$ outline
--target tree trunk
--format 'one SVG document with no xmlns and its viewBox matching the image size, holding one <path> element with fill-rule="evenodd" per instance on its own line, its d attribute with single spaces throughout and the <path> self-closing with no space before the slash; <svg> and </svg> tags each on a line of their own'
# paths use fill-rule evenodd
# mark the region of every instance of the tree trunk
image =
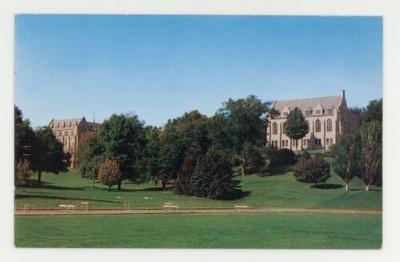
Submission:
<svg viewBox="0 0 400 262">
<path fill-rule="evenodd" d="M 346 182 L 345 189 L 347 191 L 349 191 L 349 184 L 350 183 Z"/>
<path fill-rule="evenodd" d="M 118 191 L 122 190 L 121 189 L 121 187 L 122 181 L 119 181 L 118 184 Z"/>
<path fill-rule="evenodd" d="M 367 192 L 370 191 L 371 187 L 371 185 L 372 184 L 368 183 L 365 188 L 365 189 Z"/>
<path fill-rule="evenodd" d="M 41 171 L 38 171 L 38 181 L 37 179 L 38 184 L 41 184 L 42 180 L 41 182 Z"/>
<path fill-rule="evenodd" d="M 245 176 L 245 165 L 246 163 L 244 158 L 240 157 L 239 158 L 241 173 L 242 176 Z"/>
<path fill-rule="evenodd" d="M 163 179 L 161 181 L 162 186 L 162 190 L 165 191 L 166 189 L 166 185 L 167 181 Z"/>
</svg>

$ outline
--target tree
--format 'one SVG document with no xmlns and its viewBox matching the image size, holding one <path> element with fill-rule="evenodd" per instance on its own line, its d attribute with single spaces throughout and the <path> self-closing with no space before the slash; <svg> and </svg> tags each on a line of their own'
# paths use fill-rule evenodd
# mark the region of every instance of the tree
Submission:
<svg viewBox="0 0 400 262">
<path fill-rule="evenodd" d="M 94 136 L 87 142 L 87 146 L 81 154 L 80 161 L 80 170 L 81 176 L 93 180 L 93 183 L 95 183 L 98 173 L 99 168 L 101 164 L 105 159 L 104 152 L 104 148 L 100 142 L 98 136 Z"/>
<path fill-rule="evenodd" d="M 136 183 L 141 181 L 140 173 L 143 168 L 144 161 L 145 133 L 143 127 L 144 123 L 140 121 L 136 115 L 118 115 L 114 114 L 108 119 L 103 122 L 102 127 L 94 139 L 89 142 L 88 152 L 83 161 L 81 171 L 82 176 L 93 176 L 94 172 L 98 167 L 102 160 L 107 159 L 112 159 L 117 162 L 121 174 L 119 177 L 118 186 L 118 190 L 121 190 L 122 181 L 128 179 Z"/>
<path fill-rule="evenodd" d="M 177 179 L 179 181 L 184 181 L 187 174 L 184 172 L 192 172 L 194 167 L 190 168 L 187 167 L 188 163 L 184 164 L 185 160 L 187 161 L 189 148 L 197 148 L 199 152 L 205 152 L 211 143 L 209 139 L 208 128 L 208 118 L 197 111 L 191 111 L 193 112 L 186 113 L 181 117 L 168 121 L 160 135 L 160 142 L 161 144 L 159 157 L 160 169 L 160 177 L 163 185 L 165 185 L 168 181 Z M 176 192 L 179 192 L 180 182 L 176 183 L 175 182 Z M 199 158 L 199 155 L 194 156 Z"/>
<path fill-rule="evenodd" d="M 118 185 L 120 180 L 121 180 L 121 176 L 119 168 L 117 161 L 111 160 L 105 160 L 100 166 L 98 176 L 99 174 L 99 179 L 101 183 L 107 186 L 109 191 L 110 191 L 112 186 Z"/>
<path fill-rule="evenodd" d="M 246 171 L 249 172 L 256 172 L 258 171 L 265 166 L 265 158 L 264 154 L 265 146 L 255 146 L 251 144 L 247 143 L 245 143 L 243 147 L 243 149 L 242 153 L 246 163 Z"/>
<path fill-rule="evenodd" d="M 41 183 L 41 176 L 42 172 L 49 172 L 57 174 L 68 171 L 68 167 L 70 163 L 70 157 L 69 153 L 64 153 L 62 143 L 57 140 L 50 128 L 46 127 L 42 127 L 35 130 L 35 135 L 32 148 L 32 159 L 31 163 L 32 171 L 37 172 L 38 176 L 38 183 Z"/>
<path fill-rule="evenodd" d="M 326 182 L 330 176 L 330 166 L 328 162 L 321 157 L 317 156 L 312 156 L 307 159 L 303 159 L 298 162 L 293 169 L 295 179 L 300 182 L 307 183 L 312 183 L 315 185 Z"/>
<path fill-rule="evenodd" d="M 14 117 L 15 149 L 15 168 L 21 159 L 26 159 L 30 161 L 32 154 L 32 147 L 34 140 L 35 135 L 33 130 L 30 126 L 29 120 L 23 120 L 22 111 L 16 106 L 14 106 Z"/>
<path fill-rule="evenodd" d="M 251 144 L 255 146 L 261 146 L 265 144 L 266 134 L 266 113 L 269 111 L 268 104 L 263 102 L 255 96 L 251 95 L 244 99 L 240 99 L 236 100 L 230 99 L 224 103 L 222 108 L 216 114 L 224 118 L 225 118 L 225 129 L 227 135 L 231 141 L 232 149 L 239 161 L 242 176 L 246 174 L 246 168 L 247 164 L 246 159 L 244 156 L 244 149 L 246 144 Z"/>
<path fill-rule="evenodd" d="M 144 157 L 143 174 L 144 178 L 143 180 L 147 181 L 151 179 L 158 183 L 160 181 L 162 181 L 162 188 L 165 189 L 166 187 L 166 183 L 160 175 L 160 165 L 159 160 L 161 144 L 160 141 L 160 135 L 161 131 L 160 128 L 155 127 L 151 126 L 145 127 L 146 144 L 144 148 Z"/>
<path fill-rule="evenodd" d="M 380 186 L 382 182 L 382 123 L 374 120 L 373 121 L 367 122 L 362 125 L 360 129 L 361 145 L 361 164 L 361 176 L 364 183 L 366 191 L 369 191 L 373 185 Z"/>
<path fill-rule="evenodd" d="M 336 145 L 333 146 L 332 151 L 333 156 L 335 160 L 332 166 L 334 170 L 337 174 L 345 183 L 345 190 L 348 191 L 350 182 L 355 176 L 359 175 L 360 169 L 361 159 L 360 148 L 361 150 L 360 137 L 357 132 L 352 134 L 346 135 L 341 137 Z"/>
<path fill-rule="evenodd" d="M 363 122 L 366 122 L 377 121 L 381 123 L 382 123 L 383 111 L 383 99 L 378 99 L 380 100 L 374 100 L 370 101 L 368 105 L 363 111 Z"/>
<path fill-rule="evenodd" d="M 296 145 L 297 147 L 297 142 L 298 140 L 303 138 L 309 131 L 308 125 L 300 109 L 296 107 L 296 108 L 289 113 L 283 125 L 283 132 L 291 139 L 297 140 L 296 141 Z M 291 150 L 292 148 L 292 143 L 291 145 Z"/>
</svg>

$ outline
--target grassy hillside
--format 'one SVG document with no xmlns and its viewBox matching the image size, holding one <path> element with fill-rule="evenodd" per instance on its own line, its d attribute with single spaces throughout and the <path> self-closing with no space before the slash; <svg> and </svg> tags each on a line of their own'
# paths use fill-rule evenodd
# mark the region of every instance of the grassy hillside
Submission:
<svg viewBox="0 0 400 262">
<path fill-rule="evenodd" d="M 93 185 L 91 181 L 81 177 L 73 170 L 65 174 L 60 175 L 48 174 L 43 175 L 44 184 L 39 187 L 18 187 L 15 191 L 16 200 L 22 202 L 30 204 L 32 208 L 57 208 L 61 202 L 70 201 L 89 201 L 89 208 L 123 208 L 127 202 L 131 208 L 159 208 L 166 202 L 172 202 L 181 207 L 193 208 L 206 207 L 232 207 L 239 204 L 247 205 L 251 207 L 334 208 L 359 209 L 382 209 L 382 195 L 380 190 L 364 192 L 362 184 L 358 179 L 353 180 L 350 192 L 345 192 L 342 181 L 333 173 L 327 184 L 317 189 L 307 184 L 296 182 L 290 172 L 285 174 L 270 176 L 260 176 L 254 175 L 243 177 L 239 177 L 245 196 L 240 199 L 232 201 L 222 201 L 206 199 L 195 197 L 179 196 L 169 191 L 161 191 L 159 186 L 152 183 L 138 185 L 124 184 L 122 192 L 116 191 L 108 192 L 102 184 Z"/>
</svg>

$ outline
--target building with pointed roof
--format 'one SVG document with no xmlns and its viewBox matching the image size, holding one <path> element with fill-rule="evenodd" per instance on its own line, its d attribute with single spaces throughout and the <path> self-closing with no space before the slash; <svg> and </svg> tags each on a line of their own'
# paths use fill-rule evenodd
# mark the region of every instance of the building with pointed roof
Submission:
<svg viewBox="0 0 400 262">
<path fill-rule="evenodd" d="M 272 109 L 274 113 L 268 115 L 267 130 L 267 144 L 276 148 L 287 148 L 292 150 L 311 149 L 327 149 L 338 141 L 338 139 L 342 133 L 341 116 L 347 107 L 344 89 L 339 96 L 332 96 L 311 98 L 287 100 L 282 100 L 274 101 Z M 296 107 L 301 110 L 309 127 L 309 133 L 303 139 L 293 140 L 286 136 L 283 131 L 283 124 L 286 120 L 287 115 Z"/>
<path fill-rule="evenodd" d="M 84 116 L 83 118 L 63 119 L 52 119 L 48 125 L 51 129 L 56 137 L 63 145 L 64 152 L 69 152 L 71 155 L 71 163 L 70 167 L 77 167 L 78 163 L 77 155 L 81 152 L 85 144 L 90 138 L 94 136 L 101 125 L 93 122 L 87 122 Z"/>
</svg>

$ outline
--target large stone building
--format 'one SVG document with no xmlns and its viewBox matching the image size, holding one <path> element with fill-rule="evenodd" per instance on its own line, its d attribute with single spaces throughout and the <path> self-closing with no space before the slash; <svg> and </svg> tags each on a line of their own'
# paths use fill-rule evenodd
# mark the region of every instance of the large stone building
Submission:
<svg viewBox="0 0 400 262">
<path fill-rule="evenodd" d="M 82 149 L 83 145 L 87 142 L 89 138 L 93 137 L 96 133 L 101 124 L 94 123 L 86 121 L 85 117 L 74 119 L 61 119 L 57 120 L 53 119 L 49 124 L 49 126 L 58 140 L 63 143 L 64 152 L 69 152 L 71 155 L 71 167 L 75 167 L 78 163 L 77 162 L 77 155 Z"/>
<path fill-rule="evenodd" d="M 342 132 L 341 116 L 347 107 L 345 97 L 345 92 L 343 89 L 342 92 L 339 96 L 333 96 L 312 98 L 288 100 L 279 100 L 274 102 L 273 107 L 277 114 L 270 114 L 268 118 L 267 129 L 267 144 L 268 144 L 276 148 L 286 148 L 294 150 L 309 149 L 327 149 L 338 141 L 338 139 Z M 289 112 L 297 107 L 300 109 L 308 124 L 309 128 L 309 132 L 303 139 L 293 140 L 286 136 L 283 131 L 283 125 Z"/>
</svg>

